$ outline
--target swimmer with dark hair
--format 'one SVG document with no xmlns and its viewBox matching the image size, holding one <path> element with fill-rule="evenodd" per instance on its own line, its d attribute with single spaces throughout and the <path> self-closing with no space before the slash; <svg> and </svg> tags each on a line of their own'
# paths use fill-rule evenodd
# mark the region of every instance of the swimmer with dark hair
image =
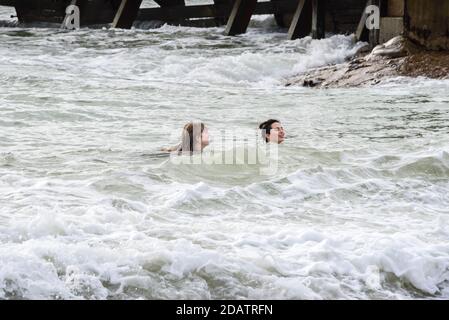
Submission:
<svg viewBox="0 0 449 320">
<path fill-rule="evenodd" d="M 259 129 L 260 129 L 262 134 L 262 138 L 268 143 L 275 143 L 280 144 L 284 142 L 285 138 L 285 131 L 280 121 L 273 119 L 271 119 L 264 122 L 259 125 Z"/>
</svg>

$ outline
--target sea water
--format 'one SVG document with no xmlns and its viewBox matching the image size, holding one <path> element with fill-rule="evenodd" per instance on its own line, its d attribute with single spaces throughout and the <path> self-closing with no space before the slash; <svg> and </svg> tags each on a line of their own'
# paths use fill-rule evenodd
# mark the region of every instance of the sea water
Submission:
<svg viewBox="0 0 449 320">
<path fill-rule="evenodd" d="M 335 35 L 322 40 L 303 39 L 287 42 L 285 30 L 278 29 L 272 16 L 255 17 L 246 34 L 236 37 L 223 36 L 224 27 L 206 29 L 166 26 L 153 30 L 137 22 L 133 30 L 83 29 L 76 31 L 15 25 L 10 8 L 1 7 L 0 12 L 0 212 L 0 299 L 449 299 L 449 81 L 398 78 L 367 88 L 321 90 L 283 86 L 288 77 L 315 67 L 342 62 L 351 57 L 362 44 L 354 44 L 349 36 Z M 244 143 L 245 138 L 257 134 L 258 124 L 272 117 L 281 120 L 288 139 L 279 147 L 275 171 L 264 175 L 257 164 L 181 164 L 160 153 L 160 148 L 177 144 L 184 123 L 199 119 L 208 125 L 212 142 L 207 150 L 224 151 L 222 140 L 235 142 L 234 149 L 253 150 L 257 146 Z"/>
</svg>

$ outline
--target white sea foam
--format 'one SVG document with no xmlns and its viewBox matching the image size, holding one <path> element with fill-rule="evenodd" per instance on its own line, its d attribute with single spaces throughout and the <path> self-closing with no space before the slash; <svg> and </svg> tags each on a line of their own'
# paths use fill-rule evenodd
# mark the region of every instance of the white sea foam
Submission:
<svg viewBox="0 0 449 320">
<path fill-rule="evenodd" d="M 75 32 L 23 27 L 0 28 L 0 225 L 0 298 L 51 299 L 397 299 L 417 298 L 444 299 L 449 298 L 449 205 L 448 82 L 423 79 L 397 79 L 373 88 L 316 90 L 280 86 L 284 77 L 315 67 L 343 61 L 359 48 L 347 36 L 335 36 L 318 41 L 308 38 L 289 42 L 270 17 L 258 17 L 250 26 L 248 34 L 237 37 L 224 37 L 222 28 L 205 29 L 164 26 L 158 29 L 108 30 L 83 29 Z M 209 125 L 212 142 L 207 151 L 220 144 L 220 130 L 235 130 L 237 151 L 249 152 L 256 147 L 245 145 L 243 137 L 253 135 L 259 123 L 269 118 L 281 118 L 288 137 L 279 149 L 278 170 L 272 175 L 260 175 L 261 165 L 176 164 L 160 154 L 161 147 L 177 143 L 182 126 L 188 121 L 199 119 Z M 223 147 L 214 154 L 203 154 L 208 161 L 227 149 Z M 4 9 L 0 9 L 0 20 L 5 20 Z"/>
</svg>

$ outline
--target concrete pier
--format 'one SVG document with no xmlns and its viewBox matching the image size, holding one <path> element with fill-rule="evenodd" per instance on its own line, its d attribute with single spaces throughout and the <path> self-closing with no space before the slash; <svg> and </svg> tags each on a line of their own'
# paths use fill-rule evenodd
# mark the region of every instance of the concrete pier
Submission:
<svg viewBox="0 0 449 320">
<path fill-rule="evenodd" d="M 405 0 L 404 15 L 404 24 L 406 36 L 413 41 L 431 50 L 449 50 L 449 1 L 433 0 L 428 0 L 424 1 L 420 0 Z"/>
<path fill-rule="evenodd" d="M 185 0 L 153 0 L 160 6 L 155 8 L 140 8 L 142 0 L 77 0 L 76 4 L 81 11 L 80 26 L 107 25 L 116 28 L 131 28 L 135 21 L 156 21 L 175 25 L 214 26 L 226 24 L 225 35 L 237 35 L 245 32 L 253 15 L 262 14 L 273 14 L 279 27 L 288 28 L 286 39 L 292 40 L 311 35 L 316 39 L 324 38 L 326 33 L 337 34 L 354 34 L 358 41 L 368 41 L 373 47 L 403 33 L 411 40 L 431 50 L 449 50 L 449 1 L 433 0 L 274 0 L 267 1 L 247 0 L 214 0 L 211 4 L 186 6 Z M 19 22 L 29 23 L 38 22 L 51 22 L 61 24 L 65 17 L 65 10 L 72 0 L 0 0 L 0 5 L 15 6 Z M 380 11 L 380 29 L 367 29 L 365 23 L 368 16 L 365 9 L 370 5 L 376 5 Z"/>
</svg>

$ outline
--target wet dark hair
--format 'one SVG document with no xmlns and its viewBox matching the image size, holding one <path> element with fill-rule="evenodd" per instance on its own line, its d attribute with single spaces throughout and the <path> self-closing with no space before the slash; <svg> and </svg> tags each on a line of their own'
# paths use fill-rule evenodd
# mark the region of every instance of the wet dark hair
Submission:
<svg viewBox="0 0 449 320">
<path fill-rule="evenodd" d="M 280 121 L 275 119 L 271 119 L 264 122 L 259 125 L 259 129 L 262 130 L 262 138 L 264 138 L 267 143 L 268 141 L 267 135 L 269 135 L 272 128 L 272 124 L 276 123 L 280 123 Z"/>
</svg>

